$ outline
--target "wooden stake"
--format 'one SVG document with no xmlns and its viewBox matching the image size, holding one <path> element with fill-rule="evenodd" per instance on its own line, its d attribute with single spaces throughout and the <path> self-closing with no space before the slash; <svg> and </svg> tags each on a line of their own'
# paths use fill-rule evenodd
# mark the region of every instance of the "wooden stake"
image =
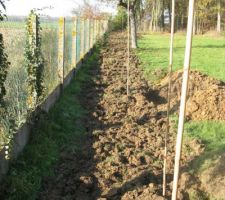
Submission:
<svg viewBox="0 0 225 200">
<path fill-rule="evenodd" d="M 186 47 L 185 54 L 184 67 L 183 78 L 182 89 L 181 98 L 179 119 L 178 126 L 177 140 L 176 147 L 175 163 L 174 170 L 173 190 L 172 195 L 172 200 L 176 200 L 177 198 L 177 193 L 179 174 L 179 169 L 180 161 L 182 146 L 182 141 L 184 125 L 185 115 L 186 104 L 188 85 L 189 71 L 190 67 L 191 55 L 192 42 L 193 30 L 194 6 L 195 0 L 189 0 L 189 6 L 188 23 L 187 30 Z"/>
<path fill-rule="evenodd" d="M 100 36 L 100 20 L 98 18 L 97 23 L 97 42 L 99 40 Z"/>
<path fill-rule="evenodd" d="M 84 18 L 81 17 L 80 20 L 80 59 L 83 59 L 84 58 L 85 50 L 85 38 L 84 34 L 85 28 L 85 22 Z"/>
<path fill-rule="evenodd" d="M 73 17 L 72 21 L 73 21 L 72 37 L 72 65 L 71 67 L 72 69 L 76 67 L 77 61 L 77 17 Z"/>
<path fill-rule="evenodd" d="M 129 88 L 129 84 L 130 80 L 129 81 L 130 71 L 130 0 L 128 0 L 127 13 L 128 11 L 128 19 L 127 21 L 128 25 L 127 23 L 128 30 L 127 32 L 128 36 L 127 49 L 128 53 L 127 68 L 127 98 L 129 98 L 130 92 Z"/>
<path fill-rule="evenodd" d="M 163 177 L 163 196 L 167 195 L 166 194 L 166 187 L 167 183 L 166 178 L 167 170 L 167 144 L 168 136 L 170 129 L 170 123 L 169 119 L 170 115 L 170 100 L 171 90 L 172 74 L 173 56 L 173 50 L 174 36 L 174 32 L 175 14 L 175 0 L 172 0 L 172 12 L 171 29 L 170 47 L 170 51 L 169 68 L 168 70 L 169 74 L 169 81 L 168 85 L 167 102 L 168 100 L 167 107 L 167 127 L 165 135 L 165 143 L 164 156 L 164 160 Z"/>
<path fill-rule="evenodd" d="M 90 19 L 86 19 L 86 53 L 88 53 L 90 48 Z"/>
<path fill-rule="evenodd" d="M 93 22 L 93 47 L 95 45 L 96 39 L 95 40 L 96 36 L 96 19 L 94 19 Z"/>
<path fill-rule="evenodd" d="M 91 18 L 90 23 L 90 49 L 92 49 L 93 45 L 93 21 Z"/>
<path fill-rule="evenodd" d="M 59 27 L 58 44 L 58 74 L 61 86 L 63 84 L 64 76 L 64 54 L 65 38 L 65 19 L 64 17 L 60 17 L 59 20 Z"/>
</svg>

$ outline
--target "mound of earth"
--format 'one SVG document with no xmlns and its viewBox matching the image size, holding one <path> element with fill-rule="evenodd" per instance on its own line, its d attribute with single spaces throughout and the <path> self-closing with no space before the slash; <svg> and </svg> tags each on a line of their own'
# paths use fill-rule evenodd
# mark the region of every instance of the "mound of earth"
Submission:
<svg viewBox="0 0 225 200">
<path fill-rule="evenodd" d="M 207 76 L 197 71 L 191 71 L 189 81 L 189 90 L 187 99 L 187 103 L 186 114 L 188 119 L 195 120 L 225 120 L 225 83 Z M 172 78 L 172 82 L 171 107 L 173 112 L 177 112 L 179 110 L 181 93 L 182 79 L 183 71 L 178 71 L 173 73 Z M 155 88 L 159 91 L 159 95 L 163 98 L 167 98 L 167 87 L 169 79 L 167 75 Z M 158 109 L 166 110 L 165 105 L 161 105 Z"/>
</svg>

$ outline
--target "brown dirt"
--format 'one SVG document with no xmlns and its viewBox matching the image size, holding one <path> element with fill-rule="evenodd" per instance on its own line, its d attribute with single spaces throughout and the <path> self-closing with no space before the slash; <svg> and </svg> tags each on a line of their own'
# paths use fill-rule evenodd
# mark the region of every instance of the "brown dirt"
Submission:
<svg viewBox="0 0 225 200">
<path fill-rule="evenodd" d="M 187 101 L 187 105 L 186 114 L 188 119 L 195 120 L 225 120 L 225 83 L 209 77 L 197 71 L 191 71 L 189 81 L 189 92 Z M 173 112 L 177 112 L 179 108 L 180 103 L 180 99 L 182 79 L 182 71 L 178 71 L 172 74 L 172 93 L 171 104 Z M 168 77 L 165 77 L 160 83 L 159 85 L 155 86 L 159 93 L 162 98 L 166 98 L 167 92 Z M 165 110 L 167 108 L 162 105 L 159 109 Z"/>
<path fill-rule="evenodd" d="M 43 187 L 39 197 L 40 200 L 47 200 L 51 199 L 58 200 L 62 199 L 77 200 L 130 200 L 134 199 L 145 200 L 159 200 L 164 199 L 162 196 L 162 178 L 164 143 L 164 135 L 166 128 L 166 118 L 165 114 L 166 100 L 166 79 L 162 80 L 161 84 L 152 89 L 150 89 L 142 75 L 137 59 L 132 52 L 131 59 L 131 85 L 130 83 L 131 96 L 128 102 L 126 94 L 126 36 L 122 33 L 114 33 L 109 36 L 107 45 L 101 50 L 100 57 L 100 64 L 99 68 L 92 68 L 90 72 L 93 76 L 93 83 L 83 89 L 82 99 L 82 104 L 89 112 L 86 121 L 86 127 L 88 134 L 86 145 L 83 147 L 83 151 L 78 154 L 66 151 L 61 153 L 61 160 L 58 166 L 56 166 L 56 177 L 52 178 L 46 177 L 43 183 Z M 199 102 L 203 99 L 199 93 L 204 91 L 204 94 L 210 94 L 210 90 L 206 89 L 213 83 L 217 87 L 225 87 L 221 83 L 207 77 L 197 72 L 191 72 L 191 81 L 195 86 L 190 88 L 194 95 L 192 99 L 203 108 L 212 111 L 212 107 L 206 107 L 206 102 Z M 167 198 L 170 199 L 174 154 L 174 144 L 175 138 L 173 132 L 176 132 L 172 129 L 169 135 L 168 148 L 168 191 Z M 189 199 L 185 193 L 185 188 L 190 187 L 200 187 L 198 182 L 195 178 L 188 174 L 182 173 L 181 177 L 179 193 L 178 199 Z M 184 155 L 182 159 L 182 167 L 202 152 L 202 146 L 197 141 L 193 141 L 185 145 L 192 149 L 193 155 Z M 174 110 L 177 111 L 179 99 L 176 99 L 180 91 L 181 71 L 173 75 L 174 80 L 172 105 Z M 206 114 L 202 115 L 199 107 L 192 115 L 189 110 L 195 105 L 190 105 L 188 111 L 189 117 L 195 119 L 205 119 Z M 210 98 L 209 102 L 214 102 L 216 97 L 213 92 Z M 222 115 L 216 115 L 218 119 L 224 117 Z M 210 113 L 210 118 L 213 118 L 214 114 Z M 216 93 L 217 96 L 222 93 Z"/>
<path fill-rule="evenodd" d="M 139 64 L 137 59 L 133 54 L 131 57 L 131 82 L 130 86 L 131 92 L 131 96 L 128 104 L 126 93 L 126 41 L 125 34 L 115 33 L 110 35 L 106 47 L 102 48 L 100 57 L 101 63 L 100 68 L 92 68 L 94 84 L 84 89 L 82 100 L 85 108 L 90 111 L 86 124 L 89 135 L 83 151 L 78 155 L 74 155 L 70 152 L 63 152 L 61 158 L 61 162 L 56 168 L 57 177 L 53 179 L 46 178 L 43 184 L 43 190 L 40 194 L 40 199 L 44 200 L 51 199 L 77 199 L 81 200 L 92 199 L 161 199 L 162 166 L 164 145 L 163 136 L 166 126 L 165 127 L 166 118 L 159 113 L 157 109 L 157 96 L 152 98 L 147 84 L 138 66 Z M 173 164 L 173 160 L 172 151 L 168 151 L 168 165 L 171 170 Z M 169 149 L 173 149 L 173 142 L 174 138 L 171 135 Z"/>
</svg>

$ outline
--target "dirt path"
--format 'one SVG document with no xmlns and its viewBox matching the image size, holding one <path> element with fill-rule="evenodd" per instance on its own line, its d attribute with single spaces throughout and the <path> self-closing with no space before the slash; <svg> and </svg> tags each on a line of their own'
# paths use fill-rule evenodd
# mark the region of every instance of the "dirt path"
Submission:
<svg viewBox="0 0 225 200">
<path fill-rule="evenodd" d="M 56 172 L 57 176 L 53 179 L 46 178 L 43 185 L 43 190 L 40 194 L 40 199 L 44 200 L 55 199 L 75 199 L 79 200 L 110 199 L 142 199 L 163 199 L 161 196 L 162 168 L 164 144 L 163 137 L 165 130 L 165 113 L 156 109 L 161 105 L 166 103 L 165 99 L 159 97 L 157 93 L 150 90 L 145 80 L 142 75 L 137 59 L 132 52 L 131 65 L 131 97 L 128 104 L 126 94 L 126 41 L 125 34 L 119 33 L 112 33 L 108 39 L 108 44 L 103 47 L 100 54 L 100 67 L 92 68 L 90 72 L 94 76 L 87 88 L 83 88 L 83 94 L 81 98 L 82 103 L 85 108 L 90 111 L 85 123 L 88 134 L 86 145 L 84 146 L 83 151 L 78 154 L 71 152 L 62 152 L 60 164 L 56 168 Z M 173 158 L 172 153 L 174 137 L 169 136 L 168 168 L 172 169 Z M 171 181 L 171 175 L 167 178 Z"/>
</svg>

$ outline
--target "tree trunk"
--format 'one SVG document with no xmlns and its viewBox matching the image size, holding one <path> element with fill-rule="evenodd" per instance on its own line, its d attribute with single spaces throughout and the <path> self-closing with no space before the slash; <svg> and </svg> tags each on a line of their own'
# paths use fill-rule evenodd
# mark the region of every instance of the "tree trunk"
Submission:
<svg viewBox="0 0 225 200">
<path fill-rule="evenodd" d="M 162 30 L 163 32 L 165 28 L 164 17 L 164 8 L 165 4 L 164 0 L 162 2 L 162 11 L 161 20 Z"/>
<path fill-rule="evenodd" d="M 193 28 L 193 35 L 196 35 L 196 10 L 194 13 L 194 17 Z"/>
<path fill-rule="evenodd" d="M 171 27 L 171 8 L 170 3 L 168 3 L 168 7 L 169 17 L 169 23 Z"/>
<path fill-rule="evenodd" d="M 217 0 L 217 32 L 220 33 L 221 31 L 221 1 L 219 0 Z"/>
<path fill-rule="evenodd" d="M 137 36 L 136 23 L 135 14 L 133 9 L 131 9 L 130 12 L 130 19 L 131 35 L 131 46 L 133 49 L 137 48 Z"/>
</svg>

